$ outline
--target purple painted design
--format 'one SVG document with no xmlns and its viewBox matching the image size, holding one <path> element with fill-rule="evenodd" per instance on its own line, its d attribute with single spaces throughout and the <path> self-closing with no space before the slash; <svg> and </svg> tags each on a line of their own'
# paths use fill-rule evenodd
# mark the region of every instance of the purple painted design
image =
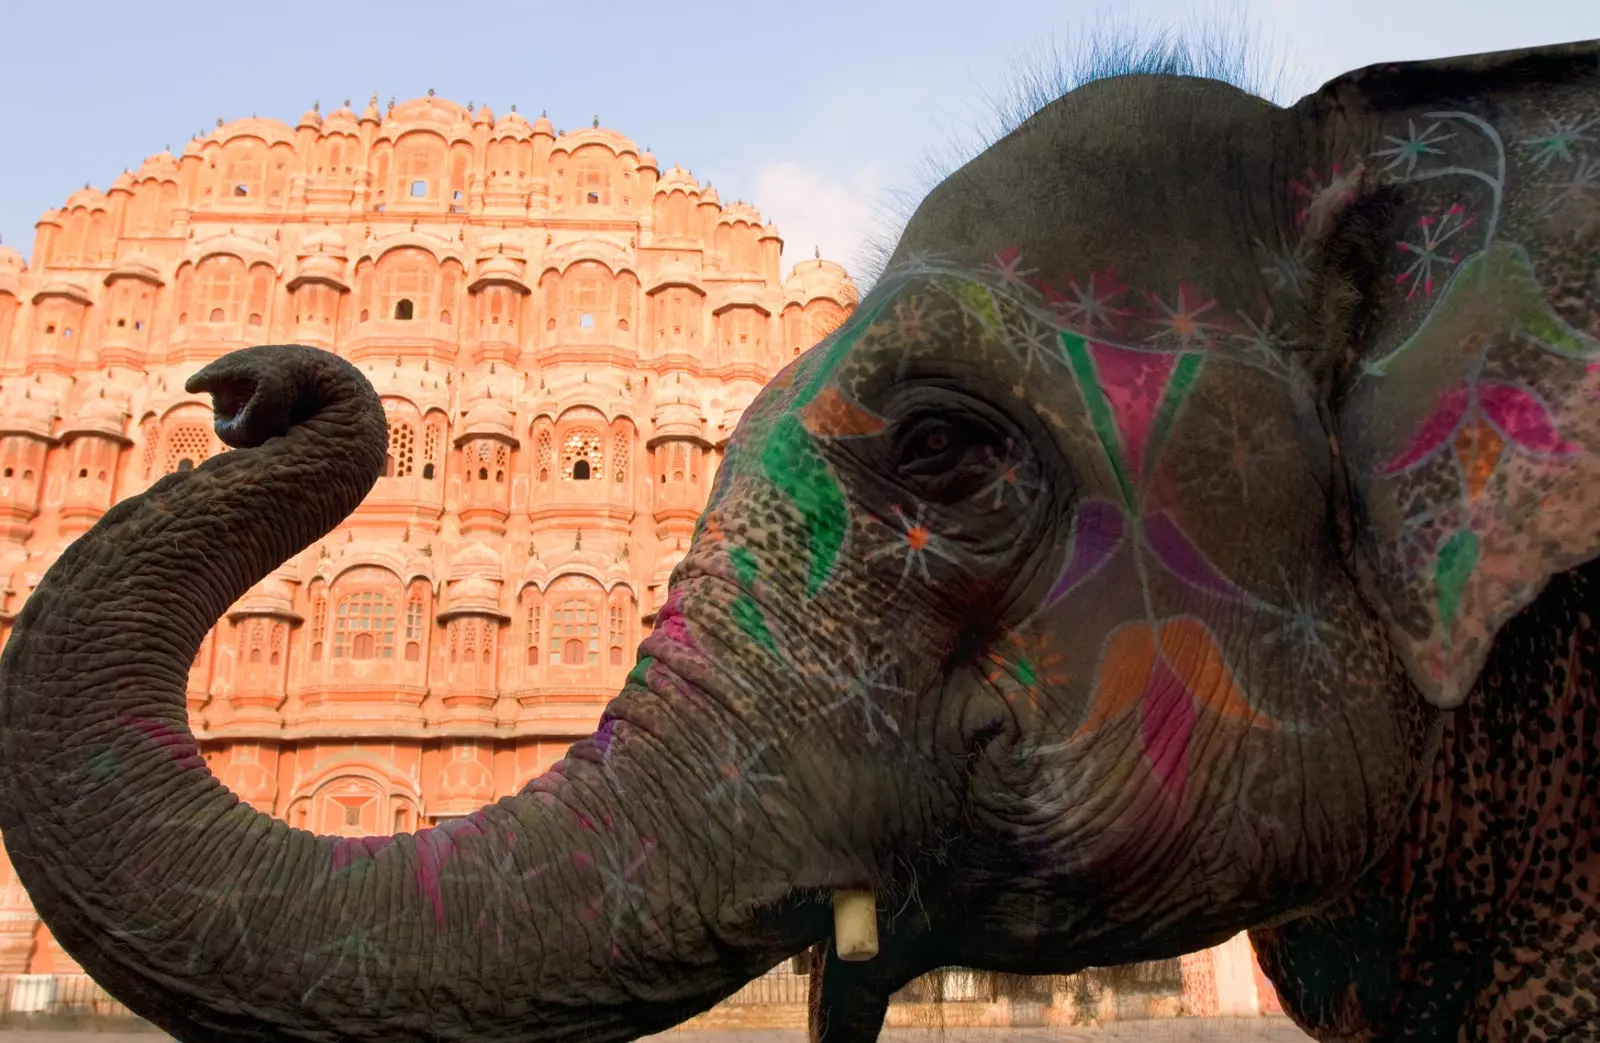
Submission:
<svg viewBox="0 0 1600 1043">
<path fill-rule="evenodd" d="M 439 826 L 415 834 L 418 861 L 416 876 L 418 886 L 428 898 L 433 911 L 435 923 L 442 930 L 447 926 L 441 885 L 443 868 L 456 851 L 454 834 L 459 833 L 470 836 L 486 836 L 477 819 L 478 815 L 474 815 L 464 819 L 449 820 Z"/>
<path fill-rule="evenodd" d="M 1511 441 L 1526 452 L 1545 456 L 1567 455 L 1581 451 L 1580 445 L 1562 437 L 1547 407 L 1531 392 L 1521 387 L 1494 381 L 1484 381 L 1477 386 L 1477 397 L 1480 410 Z"/>
<path fill-rule="evenodd" d="M 393 843 L 393 836 L 368 836 L 366 837 L 342 838 L 336 842 L 332 853 L 331 866 L 333 872 L 337 873 L 361 860 L 373 857 Z"/>
<path fill-rule="evenodd" d="M 1165 512 L 1155 512 L 1145 519 L 1143 528 L 1145 544 L 1151 549 L 1166 569 L 1185 582 L 1215 595 L 1236 601 L 1244 600 L 1245 594 L 1211 565 L 1202 552 Z"/>
<path fill-rule="evenodd" d="M 1104 500 L 1088 500 L 1080 506 L 1075 520 L 1072 555 L 1066 568 L 1047 593 L 1046 604 L 1053 604 L 1093 574 L 1121 544 L 1126 526 L 1125 519 L 1120 508 L 1112 502 Z"/>
</svg>

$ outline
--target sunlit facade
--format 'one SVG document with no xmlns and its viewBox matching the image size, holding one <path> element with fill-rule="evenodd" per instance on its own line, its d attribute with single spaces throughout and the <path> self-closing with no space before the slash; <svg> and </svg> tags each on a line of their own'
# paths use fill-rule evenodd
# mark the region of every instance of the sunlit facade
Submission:
<svg viewBox="0 0 1600 1043">
<path fill-rule="evenodd" d="M 764 381 L 847 316 L 857 292 L 839 264 L 807 258 L 781 281 L 779 233 L 746 203 L 723 204 L 714 189 L 597 123 L 572 131 L 431 96 L 363 111 L 306 112 L 296 126 L 255 118 L 221 125 L 176 156 L 161 151 L 102 191 L 86 187 L 40 220 L 31 265 L 0 247 L 0 639 L 51 561 L 115 502 L 223 450 L 211 430 L 209 399 L 183 393 L 184 379 L 208 360 L 251 343 L 298 342 L 337 351 L 367 372 L 390 413 L 388 471 L 353 517 L 240 599 L 207 638 L 189 676 L 189 716 L 214 773 L 250 804 L 318 833 L 361 835 L 418 829 L 513 793 L 596 725 L 603 703 L 619 689 L 704 502 L 730 432 Z M 72 973 L 6 866 L 0 896 L 0 973 Z"/>
</svg>

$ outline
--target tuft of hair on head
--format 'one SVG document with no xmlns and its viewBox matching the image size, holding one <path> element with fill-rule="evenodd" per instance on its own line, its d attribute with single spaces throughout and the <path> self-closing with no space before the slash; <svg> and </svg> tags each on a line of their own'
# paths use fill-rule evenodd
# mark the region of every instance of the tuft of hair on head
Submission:
<svg viewBox="0 0 1600 1043">
<path fill-rule="evenodd" d="M 873 218 L 851 267 L 863 295 L 882 275 L 909 220 L 926 195 L 950 175 L 1062 96 L 1088 83 L 1128 75 L 1172 75 L 1217 80 L 1282 106 L 1318 87 L 1320 82 L 1300 82 L 1309 73 L 1304 64 L 1291 64 L 1289 50 L 1264 37 L 1235 0 L 1219 4 L 1204 16 L 1193 13 L 1164 25 L 1101 12 L 1092 27 L 1059 43 L 1053 39 L 1019 53 L 1001 89 L 979 91 L 988 114 L 977 126 L 951 133 L 945 148 L 922 156 L 910 187 L 890 189 L 873 202 Z M 1299 76 L 1290 76 L 1288 69 L 1298 68 Z"/>
</svg>

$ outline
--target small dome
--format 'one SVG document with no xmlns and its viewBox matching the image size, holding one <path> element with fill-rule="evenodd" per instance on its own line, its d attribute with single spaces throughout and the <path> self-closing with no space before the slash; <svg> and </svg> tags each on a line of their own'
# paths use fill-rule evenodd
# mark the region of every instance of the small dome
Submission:
<svg viewBox="0 0 1600 1043">
<path fill-rule="evenodd" d="M 360 122 L 382 123 L 382 116 L 378 104 L 378 95 L 374 93 L 360 115 Z"/>
<path fill-rule="evenodd" d="M 4 407 L 0 412 L 0 430 L 11 432 L 21 432 L 44 438 L 52 437 L 57 412 L 54 400 L 48 396 L 38 384 L 19 384 L 8 388 L 4 394 L 0 394 L 0 401 Z"/>
<path fill-rule="evenodd" d="M 392 125 L 405 125 L 405 130 L 421 125 L 447 130 L 458 118 L 466 113 L 466 109 L 457 103 L 436 95 L 429 95 L 404 101 L 392 108 L 387 115 L 386 123 Z"/>
<path fill-rule="evenodd" d="M 532 128 L 524 117 L 513 110 L 498 119 L 494 125 L 492 137 L 496 139 L 509 136 L 521 140 L 526 140 L 532 134 Z"/>
<path fill-rule="evenodd" d="M 476 125 L 491 125 L 495 122 L 495 117 L 491 108 L 486 104 L 479 106 L 473 117 L 473 123 Z"/>
<path fill-rule="evenodd" d="M 21 294 L 21 278 L 27 267 L 19 252 L 8 246 L 0 245 L 0 293 L 7 293 L 20 298 Z"/>
<path fill-rule="evenodd" d="M 106 435 L 118 439 L 125 438 L 124 422 L 128 414 L 128 395 L 119 388 L 102 384 L 96 393 L 85 397 L 63 427 L 62 436 L 73 433 Z"/>
<path fill-rule="evenodd" d="M 166 149 L 145 158 L 137 172 L 137 179 L 141 181 L 153 177 L 163 181 L 175 181 L 177 173 L 177 163 L 175 157 Z"/>
<path fill-rule="evenodd" d="M 355 112 L 351 109 L 347 102 L 321 119 L 321 132 L 324 136 L 336 133 L 356 134 L 359 129 L 358 119 Z"/>
<path fill-rule="evenodd" d="M 229 609 L 228 616 L 247 615 L 269 615 L 299 619 L 293 608 L 294 588 L 292 576 L 286 567 L 282 567 L 257 583 Z"/>
<path fill-rule="evenodd" d="M 322 123 L 322 119 L 319 111 L 315 108 L 308 110 L 302 114 L 297 124 L 297 129 L 304 129 L 308 128 L 315 129 L 320 127 Z"/>
<path fill-rule="evenodd" d="M 104 208 L 107 202 L 107 197 L 105 193 L 96 188 L 86 186 L 86 187 L 73 192 L 68 198 L 63 209 L 69 210 L 81 207 L 92 209 Z"/>
<path fill-rule="evenodd" d="M 483 614 L 500 616 L 499 597 L 500 581 L 479 575 L 474 575 L 458 580 L 452 580 L 447 585 L 445 612 L 451 614 Z"/>
<path fill-rule="evenodd" d="M 682 190 L 692 194 L 697 194 L 700 190 L 698 184 L 691 174 L 674 164 L 672 168 L 662 175 L 656 186 L 655 192 L 660 193 L 669 192 L 675 190 Z"/>
<path fill-rule="evenodd" d="M 741 221 L 760 228 L 763 224 L 759 213 L 752 205 L 740 201 L 724 209 L 719 218 L 719 224 L 733 224 Z"/>
<path fill-rule="evenodd" d="M 118 279 L 127 278 L 139 279 L 156 286 L 161 286 L 165 282 L 161 278 L 159 265 L 154 259 L 142 251 L 135 250 L 123 255 L 105 277 L 104 283 L 108 285 Z"/>
<path fill-rule="evenodd" d="M 550 137 L 555 137 L 553 125 L 546 114 L 542 113 L 531 125 L 531 131 L 533 134 L 549 136 Z"/>
<path fill-rule="evenodd" d="M 472 574 L 487 575 L 498 579 L 500 572 L 500 555 L 488 544 L 479 540 L 469 540 L 462 544 L 452 552 L 449 559 L 452 572 L 453 582 Z"/>
<path fill-rule="evenodd" d="M 706 417 L 697 403 L 690 401 L 672 401 L 659 404 L 653 417 L 655 436 L 662 438 L 681 438 L 702 439 Z"/>
<path fill-rule="evenodd" d="M 795 263 L 783 286 L 786 300 L 804 303 L 821 298 L 832 299 L 845 306 L 853 306 L 858 299 L 858 290 L 843 267 L 834 262 L 821 259 L 809 259 Z"/>
<path fill-rule="evenodd" d="M 655 155 L 647 149 L 639 154 L 639 170 L 647 169 L 659 172 L 659 169 Z"/>
<path fill-rule="evenodd" d="M 120 191 L 131 193 L 134 182 L 134 176 L 129 170 L 125 170 L 117 176 L 110 187 L 107 194 Z"/>
<path fill-rule="evenodd" d="M 216 131 L 216 136 L 225 142 L 242 137 L 254 137 L 259 138 L 269 145 L 294 143 L 294 133 L 288 126 L 277 120 L 257 117 L 250 117 L 225 124 Z"/>
<path fill-rule="evenodd" d="M 470 403 L 464 412 L 460 434 L 455 438 L 458 445 L 471 438 L 489 436 L 515 441 L 513 431 L 516 415 L 507 402 L 488 394 L 483 394 Z"/>
<path fill-rule="evenodd" d="M 322 226 L 312 231 L 303 237 L 297 250 L 297 256 L 303 258 L 313 255 L 335 256 L 341 258 L 348 257 L 343 237 L 329 226 Z"/>
<path fill-rule="evenodd" d="M 700 199 L 700 204 L 704 205 L 708 204 L 713 205 L 720 206 L 720 196 L 716 189 L 709 183 L 701 188 Z"/>
</svg>

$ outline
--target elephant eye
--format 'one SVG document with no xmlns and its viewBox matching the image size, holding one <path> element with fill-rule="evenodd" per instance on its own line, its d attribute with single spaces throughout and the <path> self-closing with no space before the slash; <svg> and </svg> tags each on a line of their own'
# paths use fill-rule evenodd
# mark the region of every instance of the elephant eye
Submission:
<svg viewBox="0 0 1600 1043">
<path fill-rule="evenodd" d="M 902 471 L 909 474 L 932 474 L 949 468 L 959 454 L 960 433 L 954 424 L 942 419 L 923 420 L 914 427 L 902 445 L 899 462 Z"/>
<path fill-rule="evenodd" d="M 985 425 L 963 418 L 953 419 L 947 416 L 926 416 L 909 424 L 896 442 L 895 468 L 900 478 L 928 500 L 952 505 L 974 494 L 992 480 L 996 455 L 994 450 L 1001 440 Z"/>
</svg>

